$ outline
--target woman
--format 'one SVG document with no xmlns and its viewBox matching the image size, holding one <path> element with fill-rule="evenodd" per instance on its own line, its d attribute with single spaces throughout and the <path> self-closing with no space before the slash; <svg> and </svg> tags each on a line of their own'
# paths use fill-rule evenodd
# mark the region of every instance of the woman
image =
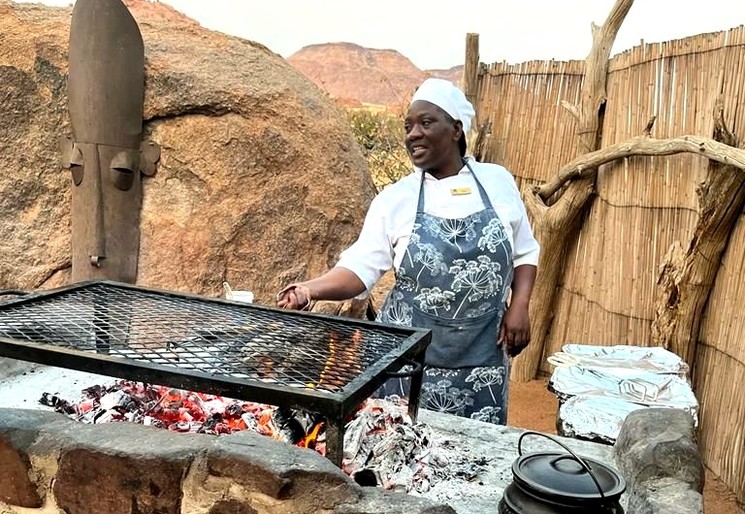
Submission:
<svg viewBox="0 0 745 514">
<path fill-rule="evenodd" d="M 319 278 L 286 286 L 278 295 L 278 306 L 288 308 L 306 308 L 312 300 L 344 300 L 369 292 L 384 273 L 394 267 L 397 281 L 384 303 L 378 318 L 381 322 L 432 329 L 433 337 L 425 358 L 425 373 L 421 399 L 423 407 L 498 424 L 506 424 L 509 357 L 519 354 L 530 341 L 528 306 L 535 277 L 539 250 L 513 177 L 502 167 L 465 158 L 467 132 L 475 112 L 462 91 L 448 81 L 428 78 L 415 92 L 405 119 L 405 144 L 416 171 L 383 190 L 371 204 L 358 240 L 343 252 L 337 265 Z M 384 394 L 407 395 L 407 383 L 400 378 L 387 382 Z"/>
</svg>

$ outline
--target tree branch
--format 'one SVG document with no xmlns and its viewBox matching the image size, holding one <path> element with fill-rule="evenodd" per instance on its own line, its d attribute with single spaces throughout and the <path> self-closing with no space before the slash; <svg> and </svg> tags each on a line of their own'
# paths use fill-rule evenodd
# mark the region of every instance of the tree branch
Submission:
<svg viewBox="0 0 745 514">
<path fill-rule="evenodd" d="M 562 100 L 561 103 L 562 107 L 564 107 L 575 119 L 579 120 L 580 118 L 580 114 L 578 108 L 574 105 L 565 100 Z"/>
<path fill-rule="evenodd" d="M 614 41 L 625 17 L 633 4 L 633 0 L 616 0 L 616 1 L 602 27 L 592 24 L 593 44 L 587 58 L 584 79 L 585 85 L 582 90 L 579 109 L 579 134 L 578 149 L 580 154 L 593 151 L 599 147 L 598 132 L 603 120 L 601 115 L 602 107 L 607 99 L 607 80 L 610 52 Z"/>
<path fill-rule="evenodd" d="M 595 176 L 599 166 L 623 158 L 635 156 L 663 156 L 681 153 L 693 153 L 724 164 L 733 166 L 745 170 L 745 151 L 719 142 L 711 138 L 700 136 L 686 135 L 675 138 L 665 139 L 656 139 L 643 136 L 631 139 L 581 156 L 564 166 L 553 179 L 533 189 L 534 194 L 540 197 L 544 202 L 560 189 L 567 182 Z"/>
<path fill-rule="evenodd" d="M 715 123 L 714 132 L 714 139 L 728 145 L 735 146 L 737 145 L 736 135 L 728 128 L 724 119 L 724 114 L 723 101 L 721 95 L 717 99 L 715 106 L 714 119 Z"/>
<path fill-rule="evenodd" d="M 526 206 L 534 220 L 534 232 L 542 247 L 538 265 L 540 271 L 536 278 L 530 310 L 532 341 L 521 355 L 516 358 L 510 376 L 517 381 L 524 381 L 534 378 L 542 360 L 546 342 L 552 323 L 557 286 L 564 271 L 569 245 L 577 235 L 582 219 L 581 213 L 592 197 L 594 190 L 594 178 L 571 183 L 562 193 L 561 197 L 549 207 L 545 205 L 545 200 L 534 194 L 526 194 Z M 602 27 L 592 26 L 593 43 L 585 63 L 585 71 L 578 104 L 574 110 L 563 104 L 577 119 L 577 156 L 593 151 L 601 147 L 601 134 L 607 97 L 607 83 L 610 51 L 618 31 L 626 15 L 633 4 L 633 0 L 616 0 L 610 13 Z"/>
</svg>

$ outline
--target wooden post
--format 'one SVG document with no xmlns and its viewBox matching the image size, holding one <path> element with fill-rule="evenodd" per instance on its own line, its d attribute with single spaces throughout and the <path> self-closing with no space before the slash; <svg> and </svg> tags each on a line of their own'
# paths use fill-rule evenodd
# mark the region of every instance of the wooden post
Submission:
<svg viewBox="0 0 745 514">
<path fill-rule="evenodd" d="M 461 85 L 467 99 L 476 107 L 478 83 L 478 72 L 480 56 L 479 55 L 479 34 L 475 33 L 468 33 L 466 36 L 466 46 L 464 70 Z"/>
<path fill-rule="evenodd" d="M 466 36 L 466 46 L 464 70 L 461 81 L 461 85 L 466 97 L 474 107 L 476 111 L 471 127 L 468 134 L 466 134 L 467 145 L 475 157 L 479 158 L 478 154 L 473 152 L 476 147 L 476 142 L 479 138 L 480 124 L 477 106 L 477 100 L 479 85 L 479 64 L 480 60 L 479 51 L 479 34 L 475 33 L 468 33 Z"/>
</svg>

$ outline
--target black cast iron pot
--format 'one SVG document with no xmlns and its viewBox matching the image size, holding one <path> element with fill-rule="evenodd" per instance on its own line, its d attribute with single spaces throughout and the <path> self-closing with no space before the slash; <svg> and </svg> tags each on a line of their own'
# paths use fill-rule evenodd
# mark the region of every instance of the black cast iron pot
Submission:
<svg viewBox="0 0 745 514">
<path fill-rule="evenodd" d="M 596 461 L 585 457 L 580 457 L 561 442 L 547 435 L 536 432 L 524 432 L 518 440 L 519 458 L 512 464 L 513 482 L 506 488 L 499 506 L 499 514 L 624 514 L 619 501 L 626 487 L 625 480 L 615 469 Z M 565 449 L 568 453 L 543 452 L 522 454 L 522 439 L 529 435 L 536 435 L 546 437 Z"/>
</svg>

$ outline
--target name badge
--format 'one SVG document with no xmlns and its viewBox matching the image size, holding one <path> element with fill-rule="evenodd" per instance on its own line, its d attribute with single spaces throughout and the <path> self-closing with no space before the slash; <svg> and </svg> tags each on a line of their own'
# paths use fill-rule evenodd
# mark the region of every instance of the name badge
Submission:
<svg viewBox="0 0 745 514">
<path fill-rule="evenodd" d="M 450 189 L 450 192 L 452 196 L 456 196 L 469 195 L 471 194 L 471 188 L 469 187 L 465 187 L 461 188 L 454 188 Z"/>
</svg>

